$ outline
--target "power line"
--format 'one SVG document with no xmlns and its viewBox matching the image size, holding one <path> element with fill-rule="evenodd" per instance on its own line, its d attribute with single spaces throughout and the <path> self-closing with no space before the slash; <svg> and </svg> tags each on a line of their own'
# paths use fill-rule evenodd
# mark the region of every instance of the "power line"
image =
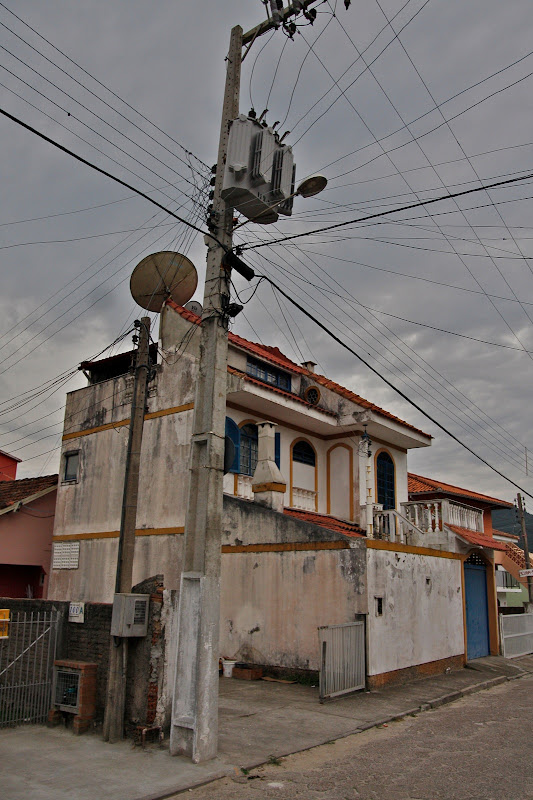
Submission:
<svg viewBox="0 0 533 800">
<path fill-rule="evenodd" d="M 509 184 L 515 183 L 521 180 L 531 180 L 533 173 L 529 173 L 519 178 L 513 178 L 497 182 L 487 185 L 445 195 L 434 198 L 429 198 L 419 202 L 376 213 L 359 218 L 327 226 L 303 233 L 289 235 L 284 237 L 253 245 L 245 245 L 240 248 L 242 252 L 261 247 L 280 243 L 344 227 L 351 224 L 355 224 L 382 217 L 392 213 L 397 213 L 446 200 L 448 200 Z M 0 113 L 6 113 L 1 108 Z"/>
<path fill-rule="evenodd" d="M 219 243 L 215 236 L 185 220 L 149 196 L 145 193 L 82 157 L 72 151 L 6 111 L 0 107 L 0 113 L 19 125 L 60 150 L 66 153 L 85 165 L 109 178 L 115 182 L 134 192 L 179 221 L 187 225 L 203 235 L 207 235 Z"/>
<path fill-rule="evenodd" d="M 406 401 L 468 452 L 485 465 L 524 494 L 533 499 L 533 494 L 528 492 L 478 454 L 425 410 L 398 388 L 366 360 L 341 339 L 333 333 L 306 309 L 298 303 L 289 295 L 280 288 L 272 279 L 267 276 L 262 276 L 293 305 L 297 308 L 323 330 L 331 338 L 352 354 L 400 396 Z"/>
<path fill-rule="evenodd" d="M 144 115 L 86 70 L 69 56 L 41 34 L 0 1 L 0 5 L 20 22 L 46 43 L 113 96 L 147 122 L 186 153 L 187 157 L 195 159 L 205 170 L 209 171 L 208 165 L 186 148 L 183 145 L 160 128 L 151 120 Z M 153 137 L 126 117 L 115 107 L 110 105 L 104 100 L 74 78 L 68 75 L 80 85 L 117 113 L 124 119 L 135 126 L 142 132 L 154 141 Z M 184 163 L 176 154 L 169 150 L 169 152 Z M 51 63 L 59 69 L 62 69 L 52 61 Z M 155 142 L 162 147 L 166 147 L 159 142 Z M 24 41 L 18 34 L 13 34 Z M 191 164 L 186 165 L 191 169 Z M 29 46 L 36 50 L 31 44 Z"/>
</svg>

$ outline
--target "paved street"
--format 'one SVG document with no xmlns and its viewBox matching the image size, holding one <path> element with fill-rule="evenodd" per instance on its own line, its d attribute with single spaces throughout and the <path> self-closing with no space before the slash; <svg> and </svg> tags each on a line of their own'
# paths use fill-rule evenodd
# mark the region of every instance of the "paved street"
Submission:
<svg viewBox="0 0 533 800">
<path fill-rule="evenodd" d="M 530 800 L 533 796 L 533 676 L 529 675 L 461 699 L 457 702 L 282 759 L 280 764 L 273 764 L 233 776 L 187 792 L 191 800 L 259 800 L 266 797 L 282 800 L 423 800 Z"/>
</svg>

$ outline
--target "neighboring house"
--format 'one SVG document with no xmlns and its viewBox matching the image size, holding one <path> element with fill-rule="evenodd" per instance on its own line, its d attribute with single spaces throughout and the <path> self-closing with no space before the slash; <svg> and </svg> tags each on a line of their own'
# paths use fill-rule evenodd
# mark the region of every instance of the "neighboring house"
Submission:
<svg viewBox="0 0 533 800">
<path fill-rule="evenodd" d="M 317 670 L 321 664 L 317 628 L 366 620 L 367 686 L 462 666 L 466 657 L 463 595 L 465 582 L 463 564 L 473 553 L 492 565 L 492 551 L 502 546 L 483 530 L 483 515 L 479 507 L 458 510 L 453 501 L 408 502 L 407 451 L 432 444 L 429 435 L 314 371 L 314 363 L 294 364 L 276 348 L 257 344 L 229 333 L 225 430 L 235 445 L 235 457 L 225 478 L 221 581 L 221 654 L 265 665 Z M 65 600 L 110 602 L 113 598 L 128 428 L 133 385 L 130 353 L 82 365 L 90 385 L 67 396 L 55 529 L 50 598 Z M 188 481 L 188 467 L 200 339 L 200 318 L 169 300 L 161 310 L 159 358 L 149 389 L 142 450 L 133 583 L 163 572 L 165 590 L 179 590 Z M 490 652 L 498 652 L 498 634 L 491 629 Z M 459 531 L 441 523 L 443 510 L 450 518 Z M 492 592 L 495 609 L 494 570 L 492 566 Z M 373 443 L 368 453 L 366 432 Z"/>
<path fill-rule="evenodd" d="M 23 598 L 46 598 L 49 580 L 54 516 L 57 488 L 58 474 L 17 480 L 8 480 L 0 483 L 0 597 Z"/>
<path fill-rule="evenodd" d="M 7 481 L 16 480 L 17 465 L 22 460 L 9 454 L 4 451 L 0 450 L 0 481 Z"/>
<path fill-rule="evenodd" d="M 519 570 L 525 566 L 524 552 L 517 546 L 518 536 L 493 528 L 492 513 L 513 508 L 513 504 L 508 502 L 419 475 L 409 474 L 409 503 L 404 506 L 405 512 L 410 519 L 416 519 L 419 526 L 435 535 L 447 536 L 451 548 L 455 536 L 457 549 L 475 548 L 464 563 L 465 607 L 467 652 L 470 658 L 497 651 L 498 630 L 497 615 L 500 610 L 509 607 L 515 611 L 527 600 L 526 579 L 519 579 Z"/>
</svg>

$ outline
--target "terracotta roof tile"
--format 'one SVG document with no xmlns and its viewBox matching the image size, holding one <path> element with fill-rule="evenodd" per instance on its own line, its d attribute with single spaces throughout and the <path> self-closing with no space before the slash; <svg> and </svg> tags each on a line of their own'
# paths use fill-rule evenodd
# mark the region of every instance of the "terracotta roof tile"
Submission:
<svg viewBox="0 0 533 800">
<path fill-rule="evenodd" d="M 347 521 L 336 517 L 298 509 L 288 508 L 284 508 L 283 513 L 289 516 L 292 516 L 303 521 L 311 523 L 335 532 L 341 533 L 348 536 L 359 537 L 364 537 L 364 532 L 353 523 Z"/>
<path fill-rule="evenodd" d="M 489 496 L 432 479 L 409 473 L 408 476 L 408 489 L 409 495 L 422 494 L 440 492 L 444 494 L 458 496 L 472 499 L 503 507 L 513 507 L 512 503 Z"/>
<path fill-rule="evenodd" d="M 50 488 L 58 483 L 58 474 L 24 479 L 0 482 L 0 508 L 6 508 L 35 494 L 43 490 Z"/>
<path fill-rule="evenodd" d="M 505 551 L 509 545 L 503 542 L 499 542 L 487 534 L 473 531 L 457 526 L 448 524 L 447 527 L 450 529 L 464 540 L 471 544 L 497 550 Z"/>
<path fill-rule="evenodd" d="M 520 540 L 520 536 L 493 528 L 492 531 L 493 535 L 503 536 L 504 537 L 508 539 Z"/>
<path fill-rule="evenodd" d="M 309 377 L 318 384 L 325 387 L 362 407 L 394 421 L 425 437 L 430 440 L 431 436 L 394 415 L 365 399 L 348 389 L 322 375 L 310 371 L 286 357 L 277 347 L 267 346 L 252 342 L 231 332 L 229 332 L 229 342 L 261 358 L 269 361 L 279 367 L 287 369 L 294 373 Z M 185 319 L 196 324 L 200 324 L 201 318 L 171 300 L 167 300 L 166 304 L 172 308 Z"/>
</svg>

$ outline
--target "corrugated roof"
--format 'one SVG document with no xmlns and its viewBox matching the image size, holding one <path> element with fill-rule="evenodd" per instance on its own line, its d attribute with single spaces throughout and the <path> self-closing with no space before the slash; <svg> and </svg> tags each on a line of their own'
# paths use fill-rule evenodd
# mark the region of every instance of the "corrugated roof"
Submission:
<svg viewBox="0 0 533 800">
<path fill-rule="evenodd" d="M 336 517 L 298 509 L 288 508 L 284 508 L 283 513 L 289 516 L 292 516 L 303 521 L 318 525 L 331 531 L 342 533 L 342 534 L 355 537 L 362 537 L 366 534 L 353 523 L 347 521 Z"/>
<path fill-rule="evenodd" d="M 0 508 L 6 508 L 35 494 L 58 484 L 58 474 L 53 475 L 43 476 L 10 481 L 4 481 L 0 482 Z"/>
<path fill-rule="evenodd" d="M 252 342 L 231 332 L 229 332 L 229 340 L 232 344 L 245 350 L 262 359 L 269 361 L 282 369 L 286 369 L 296 374 L 305 375 L 318 384 L 325 387 L 360 406 L 396 422 L 431 440 L 432 436 L 415 427 L 396 416 L 365 399 L 348 389 L 322 375 L 310 371 L 286 357 L 277 347 L 268 346 Z M 196 324 L 200 324 L 201 318 L 171 300 L 167 300 L 166 304 L 178 313 L 185 319 Z"/>
<path fill-rule="evenodd" d="M 447 524 L 447 527 L 464 540 L 471 544 L 497 550 L 505 551 L 509 545 L 503 542 L 499 542 L 487 534 L 473 531 L 454 525 Z"/>
<path fill-rule="evenodd" d="M 439 481 L 414 474 L 409 472 L 408 477 L 408 491 L 409 495 L 416 494 L 424 494 L 438 492 L 445 494 L 478 500 L 490 504 L 505 507 L 513 507 L 512 503 L 479 493 Z"/>
</svg>

